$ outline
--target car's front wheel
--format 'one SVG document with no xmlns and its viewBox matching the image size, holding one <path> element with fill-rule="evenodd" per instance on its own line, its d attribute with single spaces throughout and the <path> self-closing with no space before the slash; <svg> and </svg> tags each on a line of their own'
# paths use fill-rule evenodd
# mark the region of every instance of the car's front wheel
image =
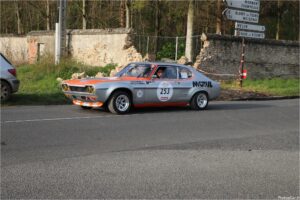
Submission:
<svg viewBox="0 0 300 200">
<path fill-rule="evenodd" d="M 6 82 L 5 81 L 1 81 L 1 101 L 5 101 L 9 99 L 11 95 L 11 91 L 12 93 L 10 85 Z"/>
<path fill-rule="evenodd" d="M 192 109 L 197 110 L 204 110 L 207 106 L 209 101 L 208 96 L 205 92 L 199 92 L 195 94 L 191 100 L 190 105 Z"/>
<path fill-rule="evenodd" d="M 117 91 L 113 93 L 108 103 L 108 108 L 110 112 L 117 114 L 124 114 L 129 112 L 132 106 L 131 99 L 130 95 L 127 92 L 123 91 Z"/>
</svg>

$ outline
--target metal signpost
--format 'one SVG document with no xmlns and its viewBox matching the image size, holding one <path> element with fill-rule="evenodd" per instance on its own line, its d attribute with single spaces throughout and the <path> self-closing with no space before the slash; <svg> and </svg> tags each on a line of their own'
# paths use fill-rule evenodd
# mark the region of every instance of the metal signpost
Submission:
<svg viewBox="0 0 300 200">
<path fill-rule="evenodd" d="M 229 20 L 235 21 L 235 31 L 234 35 L 242 37 L 242 52 L 239 72 L 240 76 L 240 85 L 242 88 L 243 81 L 246 77 L 246 70 L 244 70 L 245 50 L 245 37 L 249 38 L 264 39 L 265 37 L 265 26 L 257 25 L 259 20 L 260 0 L 223 0 L 227 8 L 223 11 L 223 15 Z"/>
</svg>

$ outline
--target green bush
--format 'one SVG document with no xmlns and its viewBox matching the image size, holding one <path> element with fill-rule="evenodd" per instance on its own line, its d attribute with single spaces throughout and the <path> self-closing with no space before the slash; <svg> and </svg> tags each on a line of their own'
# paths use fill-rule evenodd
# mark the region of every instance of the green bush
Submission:
<svg viewBox="0 0 300 200">
<path fill-rule="evenodd" d="M 174 42 L 171 42 L 164 44 L 161 49 L 161 50 L 157 52 L 157 59 L 159 60 L 163 58 L 175 59 L 176 45 L 176 43 Z M 185 47 L 184 41 L 180 41 L 178 45 L 178 49 L 177 56 L 178 59 L 182 56 L 184 55 Z"/>
</svg>

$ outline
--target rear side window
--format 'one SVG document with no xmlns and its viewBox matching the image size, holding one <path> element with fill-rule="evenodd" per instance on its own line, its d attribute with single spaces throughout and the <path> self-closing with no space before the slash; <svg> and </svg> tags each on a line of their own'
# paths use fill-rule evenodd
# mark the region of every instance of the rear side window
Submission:
<svg viewBox="0 0 300 200">
<path fill-rule="evenodd" d="M 192 71 L 187 68 L 183 67 L 180 67 L 179 70 L 179 78 L 182 79 L 187 79 L 192 77 Z"/>
</svg>

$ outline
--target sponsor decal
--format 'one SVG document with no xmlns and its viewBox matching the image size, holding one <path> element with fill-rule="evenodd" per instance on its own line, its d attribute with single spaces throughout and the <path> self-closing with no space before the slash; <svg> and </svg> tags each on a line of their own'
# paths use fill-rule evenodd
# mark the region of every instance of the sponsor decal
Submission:
<svg viewBox="0 0 300 200">
<path fill-rule="evenodd" d="M 145 82 L 143 81 L 132 81 L 129 83 L 134 84 L 145 84 Z"/>
<path fill-rule="evenodd" d="M 205 87 L 212 88 L 213 87 L 211 81 L 193 81 L 192 85 L 193 83 L 193 87 Z"/>
<path fill-rule="evenodd" d="M 160 101 L 165 102 L 171 99 L 173 94 L 173 89 L 172 85 L 168 82 L 166 81 L 164 81 L 160 83 L 157 89 L 157 96 Z"/>
<path fill-rule="evenodd" d="M 142 90 L 138 90 L 137 93 L 137 97 L 140 98 L 143 96 L 143 91 Z"/>
</svg>

